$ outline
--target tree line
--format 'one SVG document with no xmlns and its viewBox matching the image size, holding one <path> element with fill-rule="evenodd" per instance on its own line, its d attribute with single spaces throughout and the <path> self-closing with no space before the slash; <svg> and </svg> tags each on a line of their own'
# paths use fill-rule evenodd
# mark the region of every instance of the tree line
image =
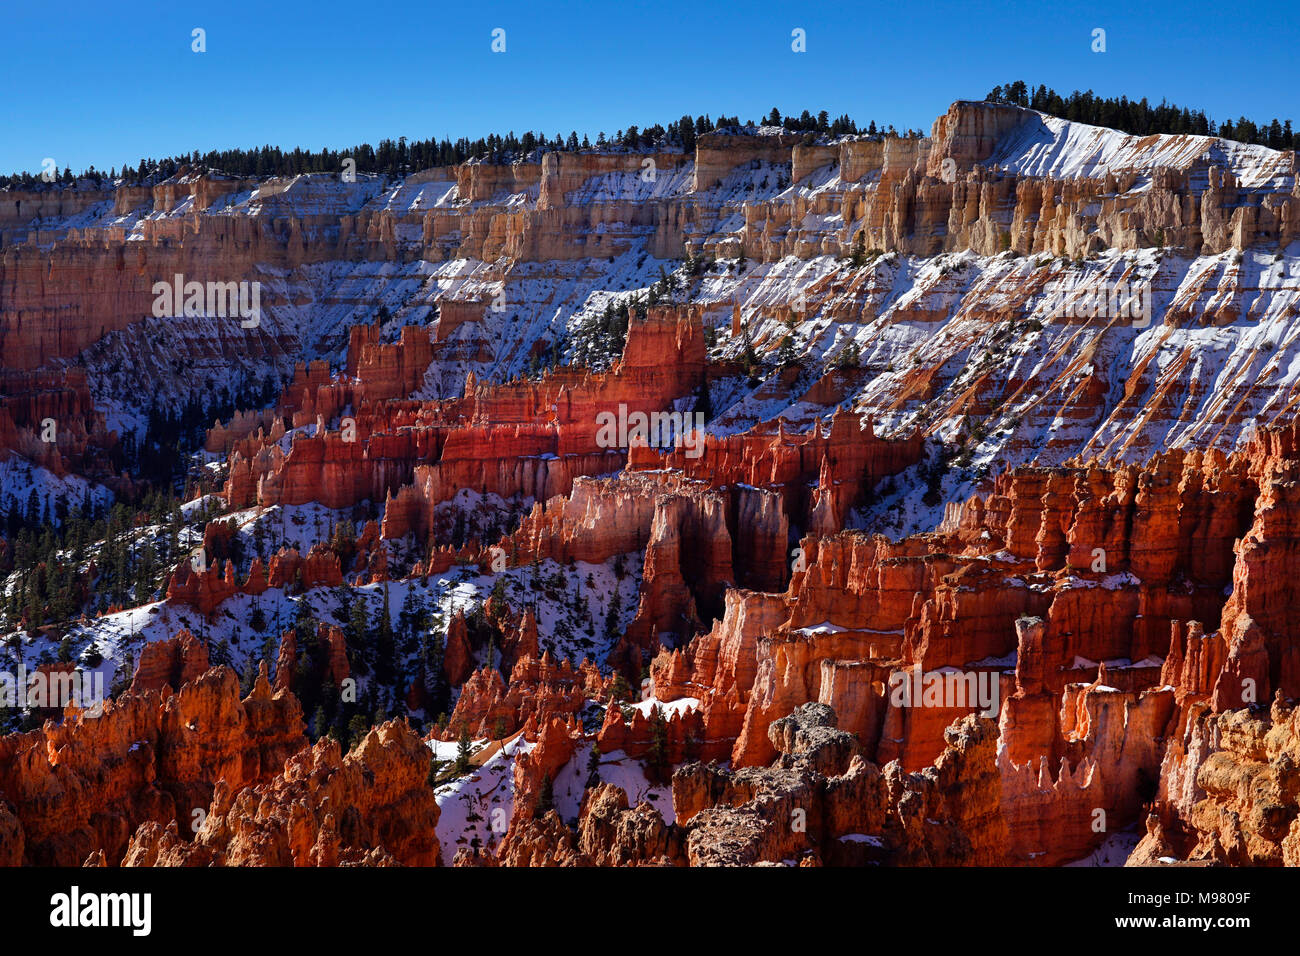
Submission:
<svg viewBox="0 0 1300 956">
<path fill-rule="evenodd" d="M 1131 101 L 1125 96 L 1105 98 L 1088 91 L 1076 90 L 1064 97 L 1042 84 L 1031 90 L 1022 80 L 1002 86 L 995 86 L 986 97 L 986 101 L 1022 106 L 1060 118 L 1115 129 L 1135 135 L 1168 134 L 1189 134 L 1213 136 L 1276 149 L 1300 149 L 1300 132 L 1293 131 L 1291 119 L 1257 123 L 1243 116 L 1217 123 L 1201 111 L 1173 105 L 1163 99 L 1153 107 L 1146 98 Z"/>
<path fill-rule="evenodd" d="M 284 149 L 274 146 L 188 152 L 160 159 L 142 157 L 137 164 L 104 172 L 93 165 L 76 175 L 66 166 L 51 185 L 27 171 L 0 177 L 0 187 L 38 188 L 87 180 L 99 187 L 107 182 L 148 186 L 174 176 L 183 167 L 200 167 L 243 178 L 341 172 L 345 158 L 353 160 L 358 173 L 397 176 L 436 166 L 449 166 L 472 160 L 500 164 L 534 159 L 546 151 L 694 149 L 698 136 L 718 129 L 760 125 L 776 126 L 815 137 L 852 135 L 920 137 L 922 130 L 897 131 L 893 126 L 878 126 L 874 120 L 862 128 L 847 114 L 831 119 L 827 111 L 783 115 L 775 107 L 758 123 L 748 119 L 743 125 L 737 116 L 684 116 L 672 123 L 619 129 L 611 136 L 601 131 L 593 143 L 587 135 L 535 132 L 492 134 L 478 138 L 382 139 L 377 147 L 366 142 L 343 150 Z M 1156 133 L 1211 135 L 1277 149 L 1300 149 L 1300 133 L 1294 130 L 1290 119 L 1257 123 L 1243 116 L 1217 123 L 1202 112 L 1162 101 L 1153 107 L 1147 99 L 1108 98 L 1077 89 L 1065 97 L 1043 84 L 1031 89 L 1023 80 L 994 87 L 985 100 L 1022 106 L 1065 119 L 1113 128 L 1140 136 Z"/>
<path fill-rule="evenodd" d="M 138 163 L 104 173 L 92 165 L 78 176 L 66 167 L 57 176 L 58 183 L 71 184 L 84 177 L 101 187 L 104 181 L 148 185 L 170 178 L 183 166 L 203 167 L 237 177 L 283 176 L 310 173 L 340 173 L 345 158 L 355 161 L 355 172 L 396 176 L 436 166 L 449 166 L 472 160 L 498 164 L 534 159 L 546 151 L 682 149 L 692 151 L 699 136 L 715 130 L 744 126 L 771 125 L 816 136 L 866 135 L 899 135 L 893 126 L 879 128 L 874 120 L 863 130 L 848 114 L 833 118 L 825 110 L 784 116 L 774 107 L 759 125 L 750 120 L 743 125 L 738 116 L 683 116 L 675 122 L 616 130 L 612 137 L 601 131 L 593 144 L 587 135 L 534 132 L 494 134 L 478 138 L 409 140 L 405 137 L 381 140 L 377 148 L 367 142 L 342 150 L 287 150 L 267 144 L 259 148 L 194 151 L 166 158 L 141 158 Z M 27 172 L 0 177 L 0 187 L 40 188 L 44 180 Z M 921 135 L 909 130 L 905 135 Z"/>
</svg>

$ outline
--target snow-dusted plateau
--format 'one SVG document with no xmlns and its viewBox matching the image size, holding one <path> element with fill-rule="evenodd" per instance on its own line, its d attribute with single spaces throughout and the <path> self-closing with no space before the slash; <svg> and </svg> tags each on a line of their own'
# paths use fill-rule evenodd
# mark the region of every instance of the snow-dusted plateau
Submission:
<svg viewBox="0 0 1300 956">
<path fill-rule="evenodd" d="M 713 128 L 686 145 L 550 150 L 409 172 L 239 177 L 194 164 L 142 183 L 83 181 L 0 192 L 0 573 L 0 732 L 0 864 L 833 865 L 1300 864 L 1300 576 L 1300 197 L 1296 153 L 1201 135 L 1131 135 L 1004 104 L 959 101 L 924 136 L 804 134 L 773 125 Z M 257 284 L 256 311 L 225 308 L 236 284 Z M 66 700 L 54 692 L 98 682 L 109 701 Z M 27 674 L 51 695 L 30 700 Z"/>
</svg>

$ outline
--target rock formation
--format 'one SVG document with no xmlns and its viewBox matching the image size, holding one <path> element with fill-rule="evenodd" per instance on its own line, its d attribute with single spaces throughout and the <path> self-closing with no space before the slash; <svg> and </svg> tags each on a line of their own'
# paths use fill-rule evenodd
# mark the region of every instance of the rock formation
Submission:
<svg viewBox="0 0 1300 956">
<path fill-rule="evenodd" d="M 346 756 L 336 741 L 328 737 L 288 758 L 281 772 L 257 786 L 236 790 L 221 781 L 192 840 L 180 838 L 174 821 L 163 825 L 155 820 L 141 825 L 133 835 L 122 863 L 127 866 L 244 866 L 437 865 L 440 851 L 436 834 L 438 807 L 426 783 L 429 755 L 417 736 L 404 723 L 393 721 L 376 727 Z"/>
<path fill-rule="evenodd" d="M 241 701 L 236 675 L 228 668 L 214 668 L 178 688 L 129 693 L 104 705 L 102 717 L 69 710 L 61 723 L 49 722 L 40 730 L 0 738 L 0 801 L 9 806 L 3 819 L 18 830 L 23 863 L 50 866 L 77 866 L 97 849 L 113 862 L 121 861 L 134 830 L 146 821 L 190 831 L 196 812 L 206 810 L 217 787 L 231 794 L 278 774 L 286 758 L 305 745 L 299 705 L 290 694 L 273 693 L 264 668 L 249 695 Z"/>
<path fill-rule="evenodd" d="M 96 718 L 70 710 L 40 729 L 0 738 L 0 864 L 434 865 L 447 804 L 489 776 L 509 799 L 508 827 L 455 853 L 456 865 L 1056 865 L 1083 859 L 1119 829 L 1145 832 L 1130 862 L 1300 863 L 1296 702 L 1300 695 L 1300 428 L 1294 418 L 1300 290 L 1287 245 L 1300 236 L 1296 154 L 1190 135 L 1134 137 L 1009 106 L 958 101 L 921 136 L 807 137 L 768 127 L 712 130 L 690 149 L 549 151 L 515 162 L 476 161 L 353 184 L 327 174 L 243 180 L 191 167 L 152 185 L 7 191 L 0 218 L 0 459 L 29 473 L 63 514 L 90 493 L 138 505 L 146 488 L 123 467 L 139 450 L 151 409 L 214 406 L 196 395 L 227 388 L 205 437 L 166 574 L 140 585 L 145 646 L 126 655 L 119 604 L 89 599 L 116 571 L 87 562 L 70 573 L 84 599 L 57 664 L 15 639 L 4 652 L 45 675 L 99 662 L 108 670 L 137 659 L 129 687 Z M 260 283 L 259 321 L 200 310 L 157 316 L 153 284 L 175 277 Z M 328 734 L 309 747 L 298 703 L 355 682 L 367 693 L 349 753 Z M 378 625 L 334 611 L 326 597 L 386 599 L 389 585 L 412 601 L 397 614 L 401 638 L 377 651 Z M 317 633 L 255 626 L 257 650 L 233 640 L 260 602 L 319 614 Z M 491 743 L 469 773 L 431 769 L 432 752 L 464 736 Z M 300 640 L 323 652 L 320 687 L 303 685 Z M 164 537 L 146 505 L 124 519 L 152 547 Z M 246 698 L 219 653 L 250 669 L 262 670 Z M 629 790 L 600 779 L 600 755 L 614 754 Z M 282 530 L 271 548 L 251 547 L 271 514 Z M 0 547 L 4 572 L 31 542 L 20 536 Z M 7 491 L 3 506 L 19 525 L 28 503 Z M 543 798 L 562 775 L 571 791 L 562 802 Z M 67 571 L 52 558 L 31 580 Z"/>
</svg>

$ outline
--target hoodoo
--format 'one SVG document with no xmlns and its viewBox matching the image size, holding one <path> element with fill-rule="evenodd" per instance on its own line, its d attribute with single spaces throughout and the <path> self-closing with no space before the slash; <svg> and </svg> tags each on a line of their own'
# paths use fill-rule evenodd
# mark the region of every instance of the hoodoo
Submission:
<svg viewBox="0 0 1300 956">
<path fill-rule="evenodd" d="M 1046 92 L 954 102 L 925 135 L 869 132 L 849 120 L 692 121 L 591 143 L 495 137 L 481 146 L 387 143 L 342 177 L 321 154 L 196 154 L 107 179 L 9 184 L 0 192 L 0 465 L 2 662 L 32 673 L 97 673 L 113 691 L 101 714 L 41 706 L 0 713 L 0 863 L 116 866 L 1053 866 L 1079 862 L 1300 864 L 1300 583 L 1300 429 L 1293 400 L 1300 380 L 1300 189 L 1293 141 L 1265 145 L 1187 129 L 1128 132 L 1063 117 Z"/>
</svg>

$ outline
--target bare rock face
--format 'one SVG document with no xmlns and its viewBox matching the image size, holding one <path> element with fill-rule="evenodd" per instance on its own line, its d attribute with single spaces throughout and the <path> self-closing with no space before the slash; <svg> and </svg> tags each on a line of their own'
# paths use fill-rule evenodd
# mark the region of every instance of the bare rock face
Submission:
<svg viewBox="0 0 1300 956">
<path fill-rule="evenodd" d="M 567 828 L 553 809 L 538 816 L 526 795 L 522 813 L 518 802 L 505 839 L 495 849 L 461 850 L 455 859 L 456 866 L 619 866 L 854 865 L 888 863 L 908 865 L 986 865 L 1005 861 L 1006 841 L 995 755 L 996 727 L 991 721 L 968 718 L 949 729 L 948 748 L 935 765 L 915 774 L 905 774 L 895 762 L 883 771 L 861 758 L 852 735 L 836 729 L 833 710 L 812 702 L 772 726 L 773 740 L 784 750 L 775 765 L 734 770 L 697 762 L 682 765 L 672 777 L 674 824 L 666 824 L 662 813 L 647 802 L 632 808 L 623 789 L 603 783 L 589 787 L 583 797 L 576 829 Z M 531 779 L 571 758 L 571 734 L 554 721 L 515 772 L 516 798 L 529 792 Z"/>
<path fill-rule="evenodd" d="M 511 735 L 531 721 L 542 726 L 554 717 L 565 719 L 579 712 L 587 700 L 602 696 L 606 682 L 593 663 L 584 659 L 576 668 L 570 660 L 558 662 L 548 653 L 535 657 L 536 623 L 530 611 L 524 615 L 519 627 L 524 634 L 531 633 L 534 644 L 517 658 L 507 682 L 494 667 L 485 666 L 473 672 L 463 683 L 460 696 L 441 736 L 445 740 L 457 740 L 463 728 L 475 739 Z"/>
<path fill-rule="evenodd" d="M 900 863 L 927 865 L 998 865 L 1006 862 L 1007 826 L 1002 814 L 1000 778 L 996 768 L 997 726 L 991 721 L 968 717 L 944 731 L 947 747 L 933 766 L 918 773 L 906 774 L 894 763 L 885 769 L 890 803 L 896 807 L 897 818 L 905 837 L 898 840 Z"/>
<path fill-rule="evenodd" d="M 585 791 L 576 829 L 567 827 L 554 810 L 512 822 L 508 835 L 495 850 L 464 848 L 457 853 L 452 865 L 460 867 L 481 866 L 685 866 L 681 830 L 666 824 L 660 811 L 646 802 L 630 809 L 625 791 L 610 784 L 599 784 Z"/>
<path fill-rule="evenodd" d="M 166 598 L 169 603 L 191 606 L 210 618 L 222 603 L 237 594 L 261 594 L 269 587 L 283 588 L 291 586 L 307 589 L 321 586 L 336 587 L 342 584 L 342 573 L 338 556 L 331 549 L 317 544 L 303 558 L 295 548 L 282 548 L 272 556 L 269 569 L 265 574 L 261 562 L 255 559 L 242 583 L 238 580 L 233 561 L 218 562 L 201 570 L 195 568 L 192 561 L 182 561 L 171 576 L 166 591 Z"/>
<path fill-rule="evenodd" d="M 1270 863 L 1290 851 L 1288 812 L 1285 777 L 1259 803 L 1233 789 L 1243 766 L 1270 763 L 1263 730 L 1234 729 L 1252 692 L 1296 693 L 1289 618 L 1272 610 L 1288 593 L 1277 588 L 1268 542 L 1285 554 L 1291 534 L 1289 477 L 1296 466 L 1294 434 L 1266 430 L 1241 453 L 1162 454 L 1143 467 L 1099 464 L 1014 469 L 991 481 L 988 491 L 950 509 L 938 531 L 895 541 L 854 531 L 806 537 L 785 593 L 724 588 L 717 622 L 679 647 L 659 649 L 650 669 L 652 691 L 660 702 L 692 696 L 700 703 L 668 718 L 663 743 L 672 762 L 687 762 L 673 777 L 676 823 L 661 832 L 649 811 L 618 806 L 591 819 L 628 813 L 627 831 L 588 843 L 534 817 L 537 794 L 572 758 L 584 732 L 575 720 L 587 701 L 608 691 L 596 669 L 521 654 L 508 680 L 489 668 L 467 676 L 449 734 L 520 730 L 535 747 L 515 760 L 513 832 L 494 862 L 658 862 L 731 865 L 786 862 L 1061 863 L 1087 855 L 1113 829 L 1155 816 L 1163 854 Z M 710 606 L 704 583 L 734 556 L 730 529 L 705 482 L 647 470 L 609 479 L 582 479 L 550 509 L 535 512 L 512 537 L 518 552 L 555 557 L 622 554 L 640 539 L 648 554 L 642 601 L 650 613 Z M 917 706 L 891 694 L 897 675 L 948 669 L 985 677 L 997 691 L 992 700 Z M 602 749 L 644 759 L 656 742 L 649 718 L 610 706 L 596 738 Z M 446 659 L 450 674 L 472 659 L 466 628 L 452 621 Z M 536 624 L 511 624 L 510 647 L 532 646 Z M 688 761 L 731 757 L 732 771 Z M 605 539 L 584 537 L 583 529 L 598 527 Z"/>
<path fill-rule="evenodd" d="M 894 542 L 857 533 L 805 540 L 806 569 L 796 572 L 781 600 L 733 595 L 714 631 L 657 660 L 651 670 L 658 697 L 696 697 L 706 721 L 735 736 L 734 766 L 789 765 L 794 740 L 807 733 L 798 709 L 812 699 L 843 713 L 864 758 L 917 772 L 950 748 L 947 726 L 978 709 L 999 717 L 1001 753 L 996 763 L 1010 860 L 1046 866 L 1085 857 L 1108 833 L 1142 819 L 1152 801 L 1163 801 L 1184 827 L 1205 791 L 1197 775 L 1214 746 L 1209 721 L 1283 681 L 1285 695 L 1300 693 L 1290 671 L 1290 629 L 1246 578 L 1269 581 L 1256 562 L 1290 540 L 1283 497 L 1291 484 L 1266 476 L 1289 475 L 1293 462 L 1289 431 L 1262 433 L 1258 441 L 1234 456 L 1169 453 L 1140 470 L 1133 466 L 1014 470 L 996 478 L 991 492 L 952 509 L 938 532 Z M 970 694 L 964 703 L 909 706 L 890 693 L 898 677 L 963 668 L 973 688 L 981 676 L 996 689 L 985 708 Z M 1199 622 L 1209 619 L 1221 625 L 1209 635 Z M 1269 505 L 1258 504 L 1266 482 Z"/>
<path fill-rule="evenodd" d="M 930 139 L 854 139 L 835 145 L 804 145 L 800 135 L 771 130 L 711 132 L 700 137 L 693 154 L 549 153 L 541 163 L 475 163 L 414 173 L 407 184 L 442 183 L 459 201 L 432 208 L 396 208 L 380 198 L 361 202 L 320 175 L 260 183 L 186 171 L 154 188 L 124 186 L 112 192 L 67 188 L 15 195 L 0 231 L 9 237 L 0 264 L 4 293 L 5 352 L 14 368 L 32 369 L 56 357 L 67 357 L 151 315 L 153 279 L 177 275 L 256 275 L 261 267 L 294 275 L 324 261 L 391 260 L 405 251 L 437 261 L 454 256 L 491 262 L 503 256 L 525 261 L 558 263 L 592 256 L 591 233 L 602 228 L 609 253 L 621 252 L 649 232 L 654 256 L 677 256 L 685 246 L 737 247 L 771 262 L 787 255 L 847 254 L 855 243 L 850 224 L 862 223 L 867 247 L 912 252 L 966 248 L 997 253 L 1006 233 L 1015 250 L 1081 255 L 1099 240 L 1132 249 L 1161 230 L 1176 243 L 1220 251 L 1229 244 L 1295 235 L 1295 196 L 1261 196 L 1260 184 L 1288 171 L 1286 153 L 1272 157 L 1272 168 L 1244 168 L 1245 182 L 1212 163 L 1210 137 L 1161 137 L 1163 149 L 1139 141 L 1098 169 L 1001 173 L 988 169 L 1008 143 L 1038 137 L 1050 144 L 1058 134 L 1031 110 L 959 101 L 935 122 Z M 709 231 L 727 209 L 722 181 L 757 164 L 787 171 L 796 184 L 835 162 L 841 171 L 841 188 L 818 196 L 751 197 L 740 239 Z M 376 396 L 409 390 L 420 361 L 405 366 L 386 343 L 372 342 L 366 377 Z M 640 173 L 648 159 L 663 179 L 686 179 L 652 201 L 609 185 Z M 38 231 L 40 243 L 25 242 L 32 219 L 75 218 L 106 199 L 113 202 L 112 217 Z M 454 347 L 473 324 L 447 309 L 437 335 Z M 263 215 L 248 215 L 242 203 L 231 213 L 222 200 L 256 187 Z M 834 213 L 844 228 L 822 232 L 798 226 L 808 212 Z M 248 341 L 268 354 L 293 344 L 259 329 Z M 119 221 L 135 211 L 143 217 L 130 236 Z M 1138 172 L 1151 174 L 1152 189 L 1132 190 Z"/>
<path fill-rule="evenodd" d="M 1189 753 L 1195 780 L 1189 803 L 1173 794 L 1148 817 L 1147 833 L 1129 860 L 1129 865 L 1152 865 L 1161 858 L 1186 859 L 1231 865 L 1293 866 L 1300 862 L 1300 783 L 1297 716 L 1300 707 L 1289 706 L 1278 696 L 1267 713 L 1258 708 L 1232 711 L 1205 718 L 1209 733 L 1205 746 Z"/>
<path fill-rule="evenodd" d="M 25 856 L 25 834 L 20 821 L 7 804 L 0 802 L 0 866 L 19 866 L 23 864 Z"/>
<path fill-rule="evenodd" d="M 983 162 L 991 156 L 999 140 L 1008 132 L 1020 126 L 1037 120 L 1037 113 L 1014 106 L 959 102 L 953 104 L 945 115 L 936 120 L 931 135 L 933 145 L 928 160 L 927 173 L 937 179 L 943 179 L 944 159 L 954 160 L 954 172 L 965 172 L 975 165 Z"/>
<path fill-rule="evenodd" d="M 685 766 L 674 775 L 674 808 L 680 825 L 686 827 L 689 864 L 727 866 L 786 862 L 843 864 L 885 861 L 897 865 L 993 865 L 1006 862 L 1006 826 L 1002 816 L 1000 782 L 995 759 L 996 729 L 992 722 L 971 717 L 948 729 L 948 747 L 934 766 L 910 775 L 893 762 L 883 772 L 856 753 L 852 737 L 834 729 L 834 712 L 823 705 L 810 704 L 772 726 L 773 741 L 790 748 L 774 767 L 727 771 L 703 763 Z"/>
<path fill-rule="evenodd" d="M 462 685 L 473 671 L 471 652 L 464 612 L 460 610 L 453 615 L 447 631 L 444 661 L 444 671 L 449 682 L 454 686 Z"/>
<path fill-rule="evenodd" d="M 584 796 L 578 825 L 579 845 L 591 865 L 604 866 L 648 865 L 680 865 L 684 862 L 679 830 L 665 825 L 661 812 L 646 802 L 630 809 L 624 790 L 609 784 L 602 784 L 588 790 Z"/>
<path fill-rule="evenodd" d="M 589 858 L 578 849 L 577 838 L 573 831 L 563 823 L 558 814 L 552 808 L 539 818 L 522 821 L 511 828 L 508 837 L 497 850 L 495 856 L 489 849 L 464 847 L 458 851 L 453 861 L 455 867 L 483 866 L 526 867 L 591 866 Z"/>
<path fill-rule="evenodd" d="M 111 863 L 121 860 L 131 834 L 145 822 L 188 829 L 212 800 L 216 786 L 234 793 L 278 773 L 286 758 L 306 744 L 299 705 L 291 695 L 272 693 L 264 668 L 248 698 L 239 700 L 237 676 L 229 668 L 214 668 L 175 691 L 129 693 L 104 705 L 102 716 L 93 717 L 70 710 L 60 725 L 48 722 L 42 730 L 0 738 L 0 796 L 18 822 L 24 864 L 75 866 L 100 849 Z"/>
<path fill-rule="evenodd" d="M 175 824 L 148 823 L 136 831 L 126 852 L 124 866 L 308 866 L 373 865 L 379 860 L 401 865 L 436 866 L 440 857 L 436 831 L 438 808 L 427 782 L 429 751 L 404 721 L 391 721 L 375 728 L 346 756 L 336 741 L 328 737 L 289 758 L 279 774 L 260 784 L 236 792 L 220 783 L 191 843 L 178 838 Z"/>
<path fill-rule="evenodd" d="M 233 445 L 225 495 L 235 503 L 294 504 L 315 501 L 337 508 L 394 495 L 399 504 L 395 515 L 385 517 L 384 537 L 400 537 L 412 531 L 424 536 L 434 528 L 433 510 L 464 486 L 508 497 L 520 494 L 540 501 L 569 492 L 577 475 L 611 472 L 627 453 L 599 443 L 598 414 L 625 408 L 628 413 L 660 413 L 679 397 L 695 393 L 703 379 L 705 357 L 700 309 L 693 307 L 657 307 L 631 325 L 621 359 L 610 372 L 593 375 L 560 368 L 537 383 L 476 384 L 470 377 L 463 398 L 424 402 L 415 408 L 397 402 L 416 390 L 432 358 L 429 343 L 412 326 L 392 345 L 375 344 L 372 335 L 353 335 L 348 364 L 356 372 L 332 379 L 326 366 L 300 367 L 282 397 L 281 409 L 296 425 L 335 418 L 346 405 L 354 406 L 355 432 L 329 431 L 297 438 L 286 455 L 278 446 L 274 427 L 233 443 L 223 437 L 214 440 Z"/>
<path fill-rule="evenodd" d="M 384 187 L 346 188 L 330 175 L 241 181 L 188 169 L 157 186 L 12 192 L 0 218 L 0 455 L 131 492 L 104 409 L 130 408 L 143 393 L 180 404 L 205 378 L 288 381 L 266 408 L 239 410 L 207 433 L 217 490 L 230 511 L 314 503 L 345 513 L 383 506 L 351 542 L 304 540 L 248 562 L 224 521 L 200 529 L 208 564 L 181 561 L 166 583 L 166 603 L 218 624 L 246 596 L 442 575 L 461 565 L 491 577 L 534 563 L 635 565 L 640 593 L 592 662 L 541 654 L 554 622 L 494 598 L 485 603 L 502 666 L 479 668 L 487 633 L 460 608 L 447 626 L 442 670 L 458 697 L 443 739 L 520 734 L 509 834 L 496 848 L 461 851 L 457 865 L 1053 865 L 1083 858 L 1119 827 L 1146 826 L 1135 862 L 1168 858 L 1271 864 L 1297 859 L 1294 701 L 1300 694 L 1300 433 L 1291 414 L 1297 293 L 1287 247 L 1300 233 L 1295 154 L 1189 136 L 1131 137 L 1005 105 L 956 102 L 925 136 L 811 140 L 771 128 L 718 130 L 699 137 L 694 150 L 549 152 L 540 161 L 431 168 Z M 294 689 L 297 635 L 283 638 L 273 687 L 264 673 L 247 699 L 189 632 L 146 645 L 129 691 L 96 720 L 79 714 L 0 741 L 0 863 L 388 865 L 436 860 L 427 751 L 405 725 L 383 724 L 349 755 L 325 741 L 307 750 Z M 608 786 L 591 786 L 575 827 L 537 809 L 542 788 L 592 743 L 672 778 L 675 819 Z M 264 280 L 264 321 L 252 330 L 214 316 L 152 317 L 152 282 L 177 275 Z M 701 414 L 708 433 L 669 445 L 602 433 L 602 416 Z M 608 292 L 655 281 L 628 271 L 646 257 L 687 260 L 669 289 L 606 330 Z M 646 670 L 657 705 L 692 700 L 663 719 L 613 702 L 616 673 L 636 688 Z M 1120 284 L 1147 288 L 1145 324 L 1091 308 Z M 508 501 L 509 518 L 456 529 L 456 498 L 468 490 L 486 512 Z M 342 630 L 321 624 L 333 686 L 352 675 Z M 316 315 L 360 316 L 393 292 L 402 281 L 398 315 L 321 328 Z M 946 682 L 932 699 L 895 692 L 938 675 Z M 414 713 L 427 703 L 410 679 L 400 690 Z M 578 320 L 566 345 L 549 316 Z"/>
<path fill-rule="evenodd" d="M 802 705 L 788 716 L 773 722 L 768 729 L 768 735 L 775 749 L 781 754 L 780 764 L 791 769 L 806 769 L 828 777 L 843 774 L 852 759 L 860 753 L 860 745 L 854 735 L 836 728 L 836 716 L 834 710 L 826 704 L 810 702 Z"/>
<path fill-rule="evenodd" d="M 741 485 L 740 491 L 773 487 L 780 489 L 782 510 L 788 522 L 827 533 L 842 528 L 849 509 L 857 504 L 864 492 L 889 475 L 897 474 L 920 459 L 923 436 L 915 431 L 899 439 L 878 438 L 872 422 L 863 423 L 841 410 L 831 416 L 829 428 L 818 427 L 802 433 L 790 431 L 782 422 L 720 437 L 709 434 L 696 452 L 674 449 L 662 457 L 647 449 L 638 449 L 629 459 L 629 468 L 677 468 L 692 477 L 715 486 Z M 789 578 L 783 561 L 774 568 L 756 563 L 752 585 L 777 591 Z M 753 545 L 758 554 L 770 552 L 769 541 L 761 538 Z M 752 521 L 740 526 L 741 533 L 754 534 Z"/>
<path fill-rule="evenodd" d="M 130 489 L 129 479 L 116 477 L 109 457 L 117 448 L 119 435 L 108 430 L 104 413 L 95 407 L 85 370 L 76 367 L 48 368 L 20 371 L 6 359 L 5 368 L 0 369 L 0 454 L 17 453 L 61 476 L 71 473 L 96 475 L 121 490 Z"/>
<path fill-rule="evenodd" d="M 673 775 L 674 808 L 679 825 L 685 828 L 688 863 L 693 866 L 743 866 L 800 859 L 817 854 L 824 836 L 824 779 L 814 773 L 776 768 L 745 768 L 733 773 L 712 764 L 688 764 Z"/>
<path fill-rule="evenodd" d="M 516 756 L 513 771 L 513 790 L 514 802 L 510 825 L 533 818 L 536 814 L 546 779 L 554 781 L 560 771 L 574 756 L 581 726 L 571 718 L 567 721 L 554 717 L 542 723 L 531 717 L 523 732 L 524 739 L 535 744 L 533 748 Z"/>
<path fill-rule="evenodd" d="M 174 638 L 147 644 L 142 650 L 130 688 L 131 693 L 141 694 L 150 691 L 161 691 L 164 686 L 178 688 L 202 675 L 210 668 L 207 650 L 188 630 L 182 629 Z"/>
</svg>

